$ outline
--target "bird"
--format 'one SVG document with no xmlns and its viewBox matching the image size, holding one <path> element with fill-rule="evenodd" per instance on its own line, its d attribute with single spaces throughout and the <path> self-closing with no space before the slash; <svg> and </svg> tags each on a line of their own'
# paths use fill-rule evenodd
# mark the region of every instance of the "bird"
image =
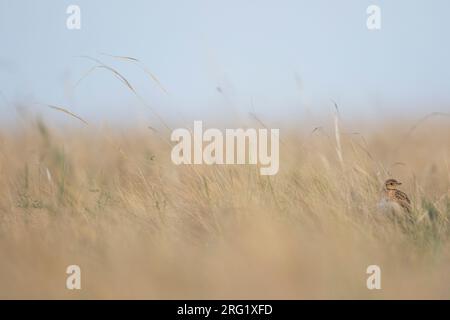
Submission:
<svg viewBox="0 0 450 320">
<path fill-rule="evenodd" d="M 384 182 L 383 194 L 381 202 L 380 201 L 381 206 L 385 207 L 387 205 L 394 208 L 400 206 L 400 209 L 402 209 L 409 213 L 411 212 L 411 202 L 407 194 L 396 188 L 403 184 L 395 179 L 389 179 Z"/>
</svg>

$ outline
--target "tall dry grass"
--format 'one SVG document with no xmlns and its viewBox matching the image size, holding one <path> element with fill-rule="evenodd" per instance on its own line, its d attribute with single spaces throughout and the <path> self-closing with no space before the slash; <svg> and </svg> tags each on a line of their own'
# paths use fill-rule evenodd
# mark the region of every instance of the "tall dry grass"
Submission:
<svg viewBox="0 0 450 320">
<path fill-rule="evenodd" d="M 382 125 L 364 135 L 342 127 L 338 120 L 328 127 L 317 128 L 306 135 L 281 127 L 280 172 L 275 177 L 261 176 L 256 166 L 174 166 L 170 160 L 170 146 L 152 131 L 88 128 L 57 130 L 38 120 L 21 130 L 0 131 L 0 298 L 355 298 L 450 298 L 450 126 L 448 120 L 431 120 L 409 131 L 408 124 Z M 376 207 L 383 181 L 389 177 L 399 178 L 413 202 L 413 212 L 410 218 L 385 215 Z M 82 270 L 82 291 L 70 291 L 65 288 L 67 265 L 78 264 Z M 382 268 L 382 291 L 366 289 L 366 267 L 374 263 Z"/>
</svg>

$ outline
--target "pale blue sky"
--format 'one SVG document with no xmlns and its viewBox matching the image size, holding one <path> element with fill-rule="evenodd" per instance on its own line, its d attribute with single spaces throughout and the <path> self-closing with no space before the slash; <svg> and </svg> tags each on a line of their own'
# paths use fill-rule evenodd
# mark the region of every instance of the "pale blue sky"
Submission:
<svg viewBox="0 0 450 320">
<path fill-rule="evenodd" d="M 201 119 L 208 116 L 224 117 L 238 110 L 243 113 L 251 111 L 250 100 L 258 113 L 264 116 L 285 119 L 301 118 L 305 109 L 324 110 L 330 107 L 330 99 L 336 100 L 347 117 L 409 111 L 423 113 L 431 111 L 450 111 L 450 2 L 446 0 L 340 0 L 255 1 L 249 0 L 139 0 L 124 1 L 102 0 L 0 0 L 0 117 L 7 119 L 16 112 L 13 104 L 28 104 L 31 109 L 51 118 L 55 112 L 35 103 L 65 106 L 87 119 L 117 119 L 134 121 L 136 116 L 156 122 L 146 108 L 110 72 L 98 69 L 74 88 L 75 84 L 94 63 L 78 56 L 87 55 L 97 58 L 121 72 L 145 100 L 166 118 L 185 117 L 189 119 Z M 157 76 L 170 93 L 166 96 L 143 71 L 131 63 L 110 58 L 100 53 L 136 57 Z M 382 15 L 382 30 L 369 32 L 366 27 L 366 8 L 371 4 L 380 5 Z M 66 25 L 66 9 L 71 3 L 81 7 L 81 30 L 67 30 Z"/>
</svg>

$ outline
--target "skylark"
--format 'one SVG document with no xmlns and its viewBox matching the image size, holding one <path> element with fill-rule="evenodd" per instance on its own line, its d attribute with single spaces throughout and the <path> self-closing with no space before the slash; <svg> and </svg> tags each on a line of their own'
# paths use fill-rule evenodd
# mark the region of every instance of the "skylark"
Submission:
<svg viewBox="0 0 450 320">
<path fill-rule="evenodd" d="M 396 206 L 398 205 L 404 210 L 406 210 L 409 214 L 411 211 L 411 202 L 407 195 L 402 191 L 397 189 L 398 186 L 402 184 L 402 183 L 394 179 L 389 179 L 384 183 L 383 193 L 383 197 L 382 202 L 387 204 Z"/>
</svg>

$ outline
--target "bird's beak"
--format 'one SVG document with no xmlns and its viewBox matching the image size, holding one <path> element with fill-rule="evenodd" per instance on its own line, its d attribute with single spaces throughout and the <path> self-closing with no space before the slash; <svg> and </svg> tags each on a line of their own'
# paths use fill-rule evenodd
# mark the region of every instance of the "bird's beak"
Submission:
<svg viewBox="0 0 450 320">
<path fill-rule="evenodd" d="M 399 185 L 402 185 L 402 183 L 400 182 L 396 183 Z"/>
</svg>

